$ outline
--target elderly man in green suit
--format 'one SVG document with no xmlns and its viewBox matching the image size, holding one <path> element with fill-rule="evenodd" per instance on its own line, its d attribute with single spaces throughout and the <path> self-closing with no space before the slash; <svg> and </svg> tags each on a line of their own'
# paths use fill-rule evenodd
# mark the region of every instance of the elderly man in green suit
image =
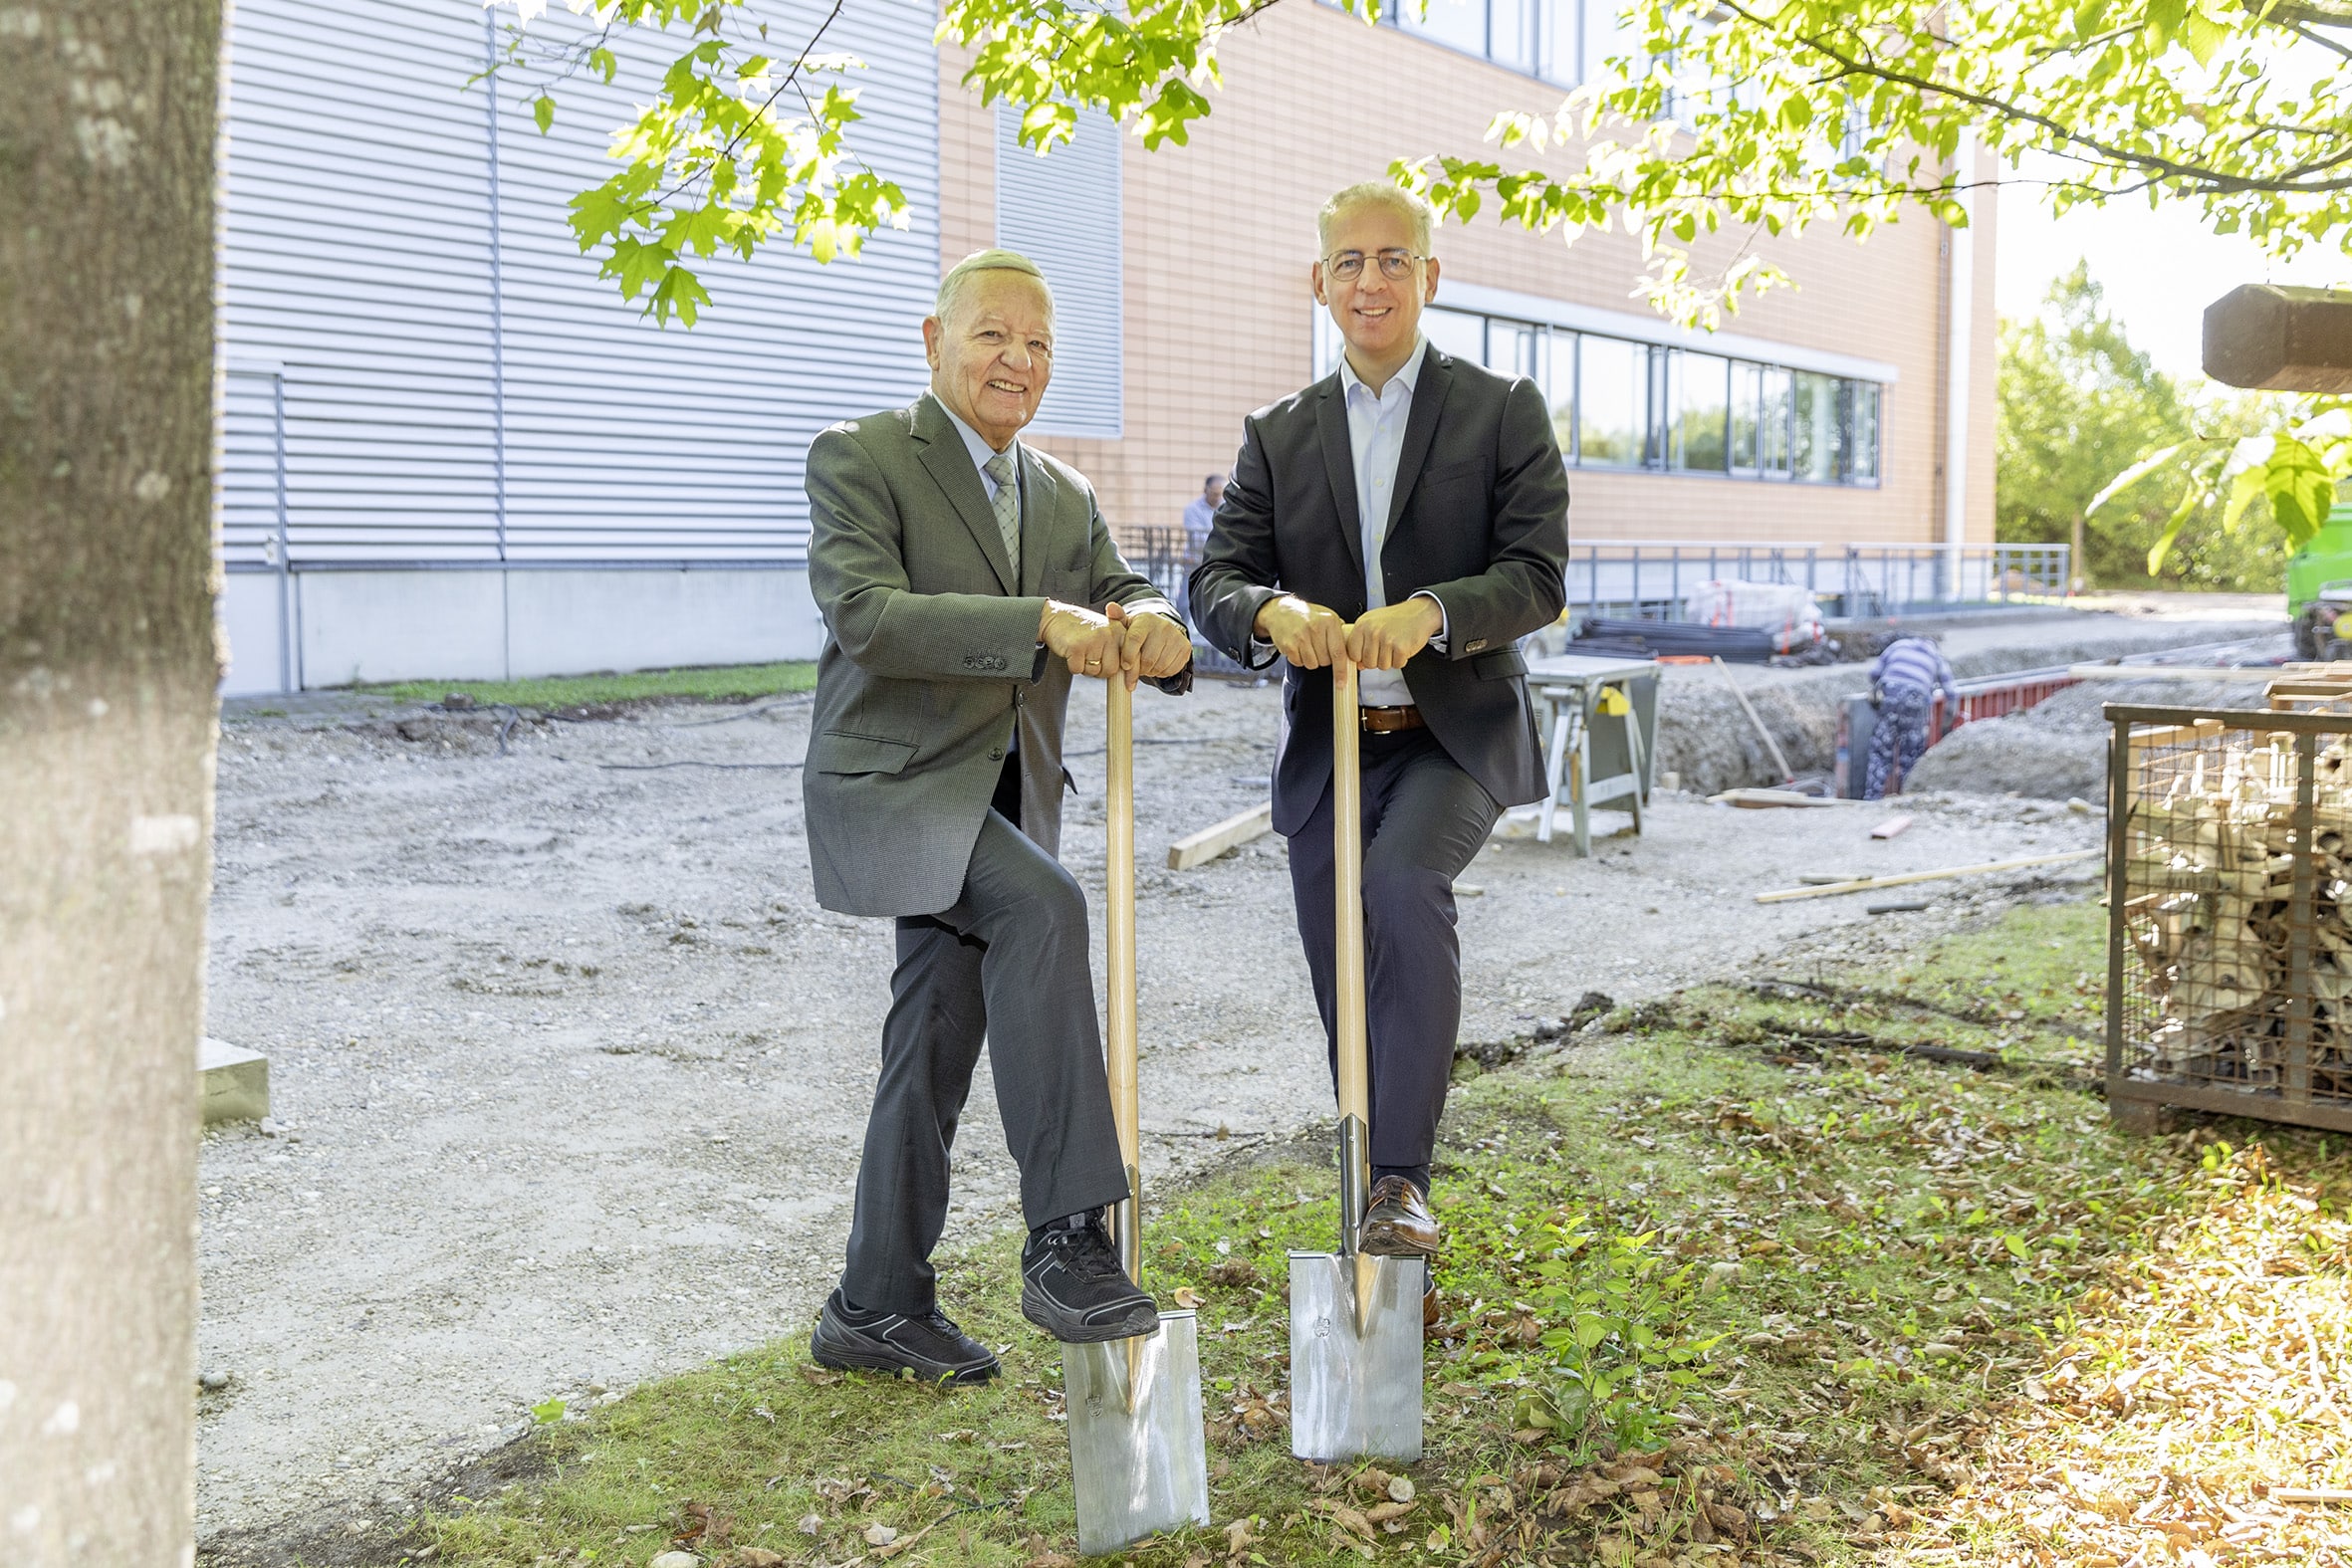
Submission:
<svg viewBox="0 0 2352 1568">
<path fill-rule="evenodd" d="M 992 1378 L 997 1360 L 940 1311 L 930 1256 L 947 1215 L 949 1150 L 985 1034 L 1031 1235 L 1023 1257 L 1023 1313 L 1062 1342 L 1100 1342 L 1150 1332 L 1157 1307 L 1117 1263 L 1102 1209 L 1128 1195 L 1104 1078 L 1083 895 L 1058 861 L 1063 718 L 1074 677 L 1152 681 L 1173 694 L 1190 689 L 1191 642 L 1174 608 L 1120 558 L 1083 476 L 1019 441 L 1052 377 L 1053 296 L 1034 262 L 1000 249 L 974 254 L 949 272 L 923 329 L 932 384 L 915 404 L 836 425 L 820 434 L 808 456 L 811 584 L 826 625 L 803 784 L 812 864 L 820 903 L 838 912 L 896 917 L 898 958 L 843 1274 L 813 1334 L 817 1361 L 964 1383 Z"/>
</svg>

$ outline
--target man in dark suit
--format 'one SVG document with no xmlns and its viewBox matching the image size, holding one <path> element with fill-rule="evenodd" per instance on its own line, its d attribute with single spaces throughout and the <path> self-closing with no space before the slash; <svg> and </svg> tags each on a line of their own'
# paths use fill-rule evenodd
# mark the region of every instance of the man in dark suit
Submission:
<svg viewBox="0 0 2352 1568">
<path fill-rule="evenodd" d="M 821 905 L 846 914 L 896 916 L 898 956 L 842 1280 L 822 1311 L 811 1349 L 820 1364 L 911 1373 L 924 1381 L 985 1382 L 997 1359 L 939 1310 L 930 1256 L 947 1217 L 949 1151 L 985 1035 L 1031 1235 L 1023 1257 L 1023 1314 L 1063 1342 L 1095 1342 L 1151 1332 L 1157 1307 L 1118 1265 L 1101 1211 L 1129 1194 L 1111 1113 L 1091 978 L 1085 900 L 1058 859 L 1063 719 L 1074 676 L 1154 681 L 1170 692 L 1190 689 L 1191 640 L 1160 592 L 1123 562 L 1082 476 L 1017 440 L 1047 390 L 1053 359 L 1053 299 L 1036 265 L 1010 251 L 982 251 L 949 271 L 924 331 L 932 388 L 913 404 L 829 427 L 815 440 L 807 461 L 811 587 L 826 624 L 803 783 L 812 868 Z"/>
<path fill-rule="evenodd" d="M 1505 807 L 1543 796 L 1540 750 L 1517 641 L 1562 611 L 1567 484 L 1544 398 L 1535 385 L 1437 351 L 1419 335 L 1419 316 L 1439 284 L 1427 204 L 1386 181 L 1343 189 L 1320 211 L 1313 290 L 1347 342 L 1342 367 L 1302 392 L 1254 412 L 1189 598 L 1207 639 L 1253 668 L 1287 657 L 1287 733 L 1274 778 L 1274 828 L 1289 837 L 1297 921 L 1326 1033 L 1335 1036 L 1331 666 L 1348 660 L 1359 666 L 1373 1188 L 1360 1244 L 1374 1255 L 1435 1255 L 1442 1235 L 1427 1207 L 1431 1163 L 1460 1017 L 1460 961 L 1453 887 Z"/>
</svg>

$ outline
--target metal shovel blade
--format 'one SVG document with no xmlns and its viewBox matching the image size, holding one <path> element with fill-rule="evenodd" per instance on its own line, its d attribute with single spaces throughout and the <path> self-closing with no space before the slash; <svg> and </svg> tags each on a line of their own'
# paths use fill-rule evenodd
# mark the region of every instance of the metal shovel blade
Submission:
<svg viewBox="0 0 2352 1568">
<path fill-rule="evenodd" d="M 1087 1556 L 1114 1552 L 1153 1534 L 1210 1522 L 1196 1317 L 1192 1311 L 1161 1312 L 1158 1330 L 1139 1339 L 1063 1346 L 1065 1402 L 1079 1548 Z"/>
<path fill-rule="evenodd" d="M 1359 1256 L 1294 1250 L 1289 1254 L 1291 1286 L 1291 1418 L 1294 1456 L 1326 1463 L 1363 1457 L 1416 1461 L 1422 1454 L 1423 1259 L 1406 1257 L 1364 1257 L 1359 1260 L 1369 1289 L 1358 1297 Z"/>
</svg>

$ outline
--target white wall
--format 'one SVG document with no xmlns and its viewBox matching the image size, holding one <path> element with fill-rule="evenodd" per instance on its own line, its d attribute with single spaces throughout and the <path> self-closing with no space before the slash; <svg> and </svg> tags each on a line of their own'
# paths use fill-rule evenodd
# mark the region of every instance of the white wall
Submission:
<svg viewBox="0 0 2352 1568">
<path fill-rule="evenodd" d="M 825 635 L 803 569 L 518 569 L 310 571 L 294 575 L 292 602 L 299 625 L 297 687 L 311 689 L 415 679 L 483 680 L 817 658 Z M 222 688 L 224 697 L 279 693 L 278 578 L 274 573 L 230 573 L 219 612 L 232 660 Z"/>
</svg>

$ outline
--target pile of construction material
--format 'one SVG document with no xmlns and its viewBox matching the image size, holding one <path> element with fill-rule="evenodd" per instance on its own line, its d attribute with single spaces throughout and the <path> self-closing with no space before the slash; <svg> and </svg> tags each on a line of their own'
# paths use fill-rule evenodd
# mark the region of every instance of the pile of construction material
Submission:
<svg viewBox="0 0 2352 1568">
<path fill-rule="evenodd" d="M 2293 737 L 2206 723 L 2177 730 L 2140 730 L 2132 737 L 2124 928 L 2135 963 L 2126 966 L 2126 1067 L 2132 1076 L 2352 1105 L 2352 1032 L 2338 1032 L 2340 1007 L 2352 993 L 2352 773 L 2345 735 L 2320 738 L 2307 850 L 2297 829 L 2299 763 Z"/>
</svg>

